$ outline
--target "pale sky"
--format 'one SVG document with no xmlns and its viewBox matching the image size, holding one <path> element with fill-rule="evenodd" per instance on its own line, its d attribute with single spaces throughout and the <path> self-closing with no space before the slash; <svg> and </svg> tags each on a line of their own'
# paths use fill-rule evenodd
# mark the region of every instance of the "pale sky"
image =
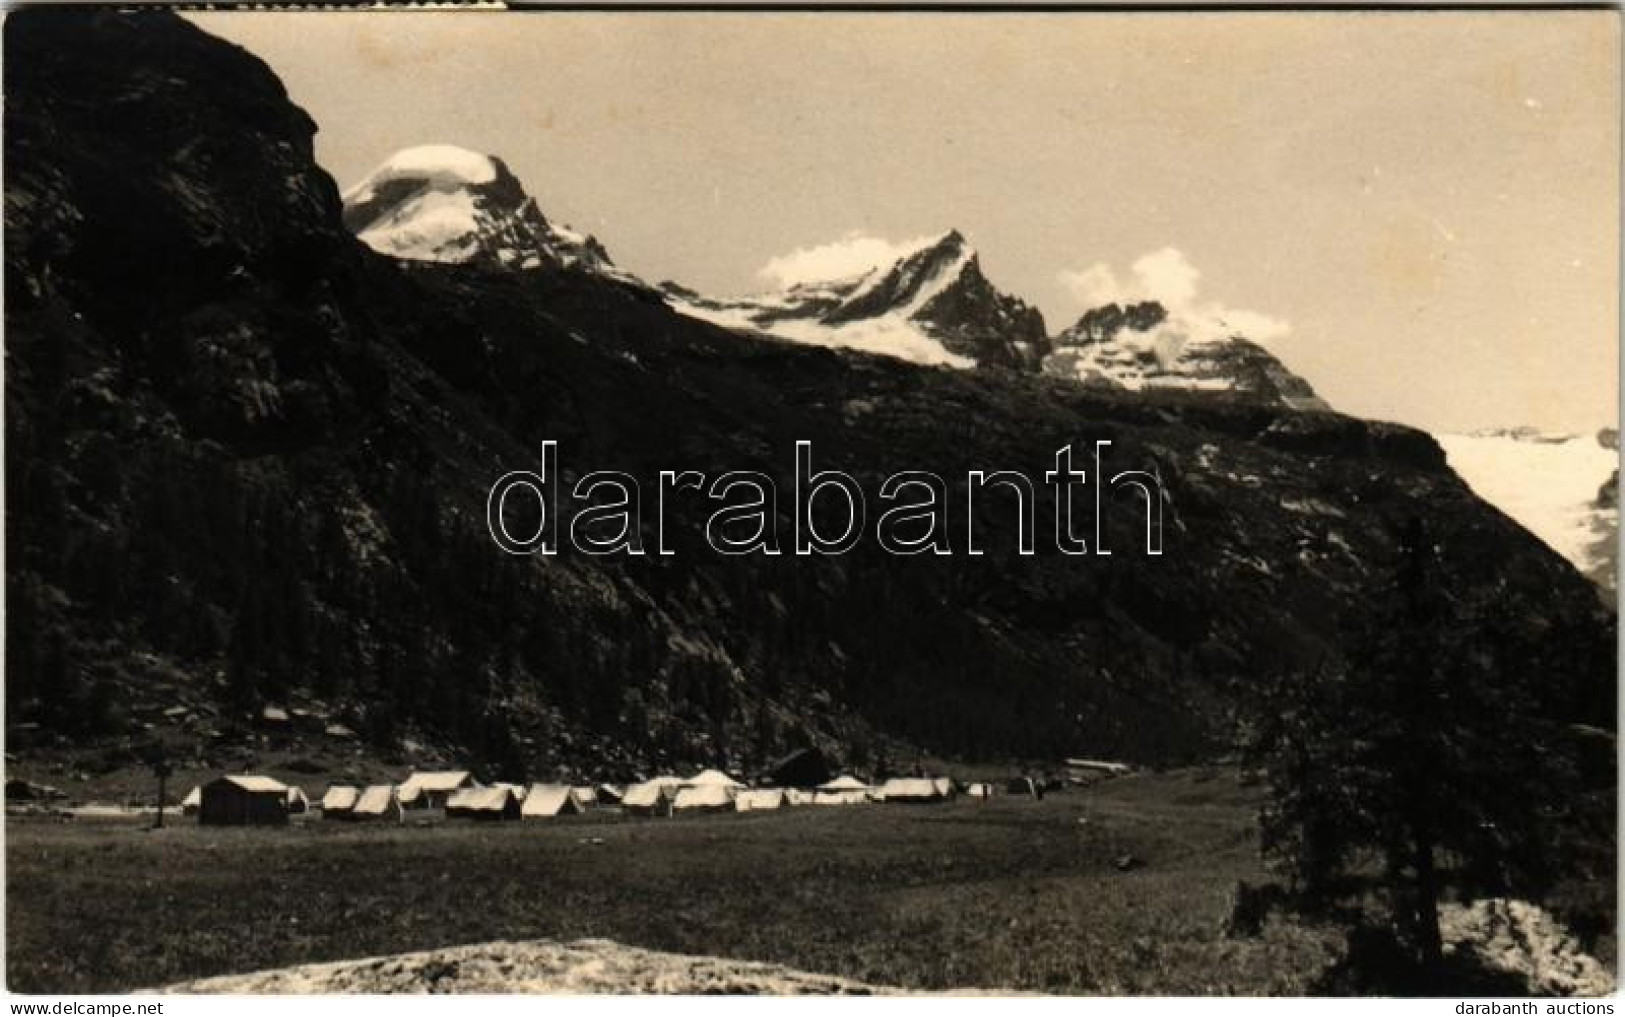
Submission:
<svg viewBox="0 0 1625 1017">
<path fill-rule="evenodd" d="M 856 235 L 896 242 L 957 228 L 977 247 L 990 280 L 1040 306 L 1053 333 L 1072 323 L 1093 295 L 1156 292 L 1216 308 L 1271 335 L 1267 343 L 1339 410 L 1442 430 L 1522 424 L 1587 431 L 1615 422 L 1618 386 L 1619 18 L 1614 12 L 976 13 L 230 13 L 188 15 L 264 58 L 319 124 L 318 159 L 346 187 L 401 147 L 443 142 L 502 156 L 551 218 L 598 235 L 619 265 L 651 281 L 671 279 L 716 295 L 760 291 L 786 255 Z"/>
</svg>

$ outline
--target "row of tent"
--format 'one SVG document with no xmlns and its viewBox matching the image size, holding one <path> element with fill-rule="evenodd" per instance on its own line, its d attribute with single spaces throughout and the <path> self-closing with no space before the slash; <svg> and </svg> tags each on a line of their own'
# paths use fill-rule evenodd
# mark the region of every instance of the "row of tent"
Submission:
<svg viewBox="0 0 1625 1017">
<path fill-rule="evenodd" d="M 398 785 L 331 786 L 319 802 L 323 819 L 403 821 L 414 810 L 440 809 L 449 818 L 508 820 L 552 818 L 580 813 L 594 807 L 616 807 L 631 815 L 663 816 L 686 812 L 754 812 L 797 806 L 848 806 L 874 802 L 925 803 L 945 801 L 961 793 L 978 798 L 990 797 L 1000 789 L 986 782 L 959 787 L 948 777 L 893 778 L 875 786 L 846 774 L 810 789 L 752 788 L 720 771 L 709 768 L 692 777 L 662 776 L 626 787 L 549 784 L 520 785 L 503 783 L 479 786 L 468 771 L 417 772 Z M 208 824 L 232 825 L 286 822 L 288 817 L 311 809 L 303 791 L 264 776 L 224 776 L 193 789 L 183 801 L 183 811 Z M 1037 784 L 1021 777 L 1001 790 L 1039 796 Z"/>
<path fill-rule="evenodd" d="M 783 788 L 751 788 L 719 771 L 707 770 L 692 778 L 660 777 L 627 787 L 620 803 L 621 811 L 637 815 L 666 815 L 694 811 L 765 811 L 794 806 L 850 806 L 875 802 L 916 803 L 941 802 L 952 798 L 961 791 L 949 777 L 892 778 L 876 787 L 847 774 L 809 789 Z M 992 784 L 971 784 L 964 791 L 974 797 L 988 797 L 996 792 Z M 1026 786 L 1036 794 L 1036 788 L 1029 780 Z"/>
</svg>

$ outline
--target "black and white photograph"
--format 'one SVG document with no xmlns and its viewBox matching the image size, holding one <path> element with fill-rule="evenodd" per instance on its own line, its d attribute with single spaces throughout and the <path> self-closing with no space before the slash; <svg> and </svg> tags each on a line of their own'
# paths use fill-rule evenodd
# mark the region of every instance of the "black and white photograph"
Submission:
<svg viewBox="0 0 1625 1017">
<path fill-rule="evenodd" d="M 1090 997 L 1426 997 L 1440 1014 L 1611 1013 L 1613 1005 L 1529 1000 L 1612 997 L 1618 981 L 1618 551 L 1621 35 L 1617 8 L 549 8 L 481 4 L 340 9 L 11 4 L 4 14 L 4 984 L 13 1000 L 184 997 L 411 995 L 687 996 Z"/>
</svg>

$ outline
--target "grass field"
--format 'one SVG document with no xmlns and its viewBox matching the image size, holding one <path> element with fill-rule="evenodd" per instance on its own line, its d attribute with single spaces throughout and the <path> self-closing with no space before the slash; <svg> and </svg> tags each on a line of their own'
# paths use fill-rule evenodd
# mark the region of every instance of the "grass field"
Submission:
<svg viewBox="0 0 1625 1017">
<path fill-rule="evenodd" d="M 1254 845 L 1252 796 L 1229 772 L 1191 772 L 1126 778 L 1034 801 L 1010 798 L 932 806 L 804 808 L 769 814 L 630 820 L 608 815 L 523 825 L 376 826 L 315 822 L 265 830 L 201 828 L 186 820 L 160 832 L 117 823 L 7 822 L 7 984 L 19 992 L 119 991 L 211 975 L 500 939 L 603 937 L 647 948 L 766 961 L 907 988 L 981 987 L 1068 993 L 1256 993 L 1305 991 L 1333 958 L 1340 940 L 1330 933 L 1272 921 L 1258 939 L 1228 939 L 1222 930 L 1237 879 L 1262 879 Z M 1116 862 L 1127 854 L 1140 864 L 1122 872 Z"/>
</svg>

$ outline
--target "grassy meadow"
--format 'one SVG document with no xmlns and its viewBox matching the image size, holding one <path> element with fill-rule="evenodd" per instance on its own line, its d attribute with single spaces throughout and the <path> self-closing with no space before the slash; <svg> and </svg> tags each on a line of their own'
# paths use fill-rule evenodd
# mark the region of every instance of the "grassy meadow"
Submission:
<svg viewBox="0 0 1625 1017">
<path fill-rule="evenodd" d="M 1228 938 L 1223 929 L 1237 880 L 1262 880 L 1253 833 L 1253 794 L 1225 770 L 1131 777 L 1035 800 L 1010 798 L 926 806 L 802 808 L 774 813 L 633 820 L 606 813 L 540 823 L 379 826 L 312 821 L 280 829 L 203 829 L 186 819 L 161 832 L 119 822 L 10 820 L 6 826 L 8 985 L 18 992 L 119 991 L 212 975 L 501 939 L 602 937 L 646 948 L 764 961 L 915 989 L 970 987 L 1069 993 L 1254 993 L 1307 991 L 1340 949 L 1340 936 L 1273 920 L 1257 938 Z"/>
</svg>

